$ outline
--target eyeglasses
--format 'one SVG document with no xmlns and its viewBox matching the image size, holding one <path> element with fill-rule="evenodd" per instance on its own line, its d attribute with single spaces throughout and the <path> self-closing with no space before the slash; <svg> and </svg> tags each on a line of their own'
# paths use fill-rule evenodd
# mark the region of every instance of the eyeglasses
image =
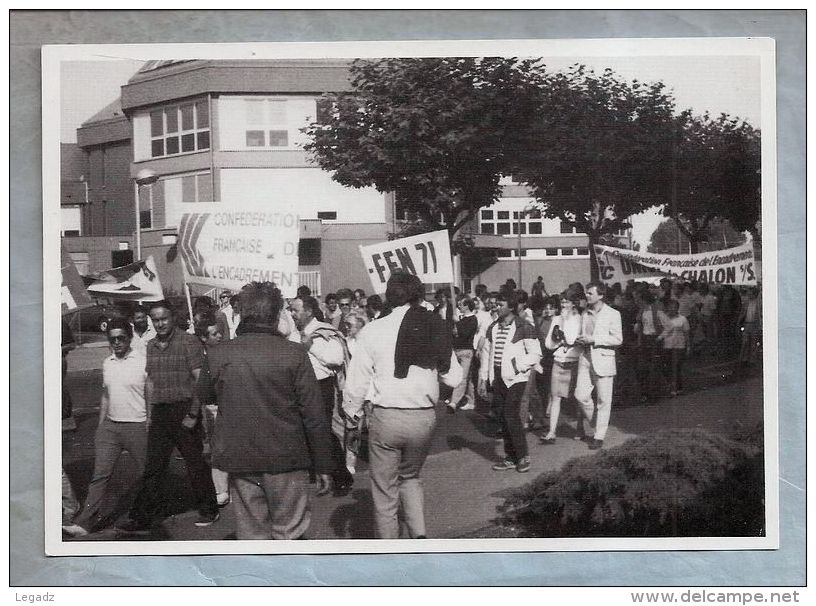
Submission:
<svg viewBox="0 0 816 606">
<path fill-rule="evenodd" d="M 108 340 L 113 343 L 114 342 L 124 342 L 130 339 L 126 336 L 108 336 Z"/>
</svg>

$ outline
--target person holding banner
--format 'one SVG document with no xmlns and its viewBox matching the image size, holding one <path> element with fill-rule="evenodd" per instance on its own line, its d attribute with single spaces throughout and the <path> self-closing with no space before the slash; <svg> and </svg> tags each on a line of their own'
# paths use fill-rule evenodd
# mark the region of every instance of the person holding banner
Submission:
<svg viewBox="0 0 816 606">
<path fill-rule="evenodd" d="M 587 308 L 582 317 L 582 330 L 575 342 L 583 347 L 583 352 L 579 359 L 575 393 L 575 397 L 582 406 L 585 419 L 589 425 L 595 413 L 595 403 L 592 398 L 593 388 L 596 392 L 597 404 L 597 415 L 594 436 L 588 440 L 590 450 L 595 450 L 602 447 L 610 420 L 614 382 L 616 371 L 616 348 L 622 344 L 622 327 L 620 313 L 604 302 L 606 287 L 602 282 L 591 282 L 586 285 L 585 294 Z"/>
<path fill-rule="evenodd" d="M 444 321 L 436 314 L 427 312 L 418 306 L 424 287 L 418 276 L 396 270 L 389 278 L 386 287 L 386 303 L 393 309 L 390 314 L 367 325 L 358 335 L 344 390 L 343 408 L 350 427 L 358 427 L 373 383 L 375 395 L 369 423 L 369 454 L 372 496 L 374 504 L 377 538 L 395 539 L 400 537 L 398 511 L 402 506 L 403 516 L 410 538 L 426 538 L 424 495 L 420 473 L 428 453 L 436 423 L 435 403 L 439 396 L 439 381 L 453 388 L 462 381 L 462 370 L 455 357 L 450 334 L 445 329 Z"/>
</svg>

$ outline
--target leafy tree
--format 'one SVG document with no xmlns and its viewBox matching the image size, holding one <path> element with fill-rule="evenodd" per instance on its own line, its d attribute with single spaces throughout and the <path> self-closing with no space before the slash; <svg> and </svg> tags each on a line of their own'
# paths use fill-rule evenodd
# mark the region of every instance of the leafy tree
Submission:
<svg viewBox="0 0 816 606">
<path fill-rule="evenodd" d="M 716 217 L 726 218 L 737 230 L 756 232 L 756 224 L 760 217 L 761 202 L 760 197 L 760 133 L 747 123 L 723 114 L 714 120 L 707 114 L 701 117 L 692 117 L 687 113 L 680 116 L 678 133 L 672 159 L 673 191 L 662 211 L 664 215 L 674 218 L 679 229 L 690 243 L 692 252 L 698 252 L 700 242 L 707 239 L 709 226 Z"/>
<path fill-rule="evenodd" d="M 342 185 L 358 188 L 372 186 L 382 192 L 394 192 L 401 204 L 419 217 L 418 225 L 427 230 L 447 229 L 453 237 L 461 227 L 471 220 L 480 207 L 489 205 L 500 198 L 499 178 L 508 172 L 508 162 L 514 150 L 508 148 L 512 131 L 528 123 L 536 111 L 539 91 L 545 79 L 543 66 L 538 61 L 509 58 L 395 58 L 353 61 L 350 68 L 352 92 L 326 95 L 323 102 L 330 106 L 325 117 L 303 129 L 312 138 L 305 148 L 322 168 L 332 172 L 332 178 Z"/>
<path fill-rule="evenodd" d="M 691 247 L 688 237 L 679 229 L 676 221 L 670 218 L 661 222 L 652 234 L 646 252 L 664 254 L 681 254 L 688 253 Z M 712 219 L 702 233 L 698 234 L 697 252 L 720 250 L 740 245 L 745 241 L 743 234 L 733 229 L 729 222 L 721 219 Z"/>
<path fill-rule="evenodd" d="M 626 218 L 662 202 L 670 191 L 669 175 L 659 167 L 669 165 L 675 121 L 673 99 L 661 83 L 646 84 L 635 80 L 627 83 L 608 68 L 599 74 L 581 65 L 576 65 L 565 71 L 551 75 L 540 92 L 539 110 L 528 128 L 516 130 L 517 165 L 512 173 L 516 178 L 528 183 L 546 216 L 575 224 L 576 229 L 589 235 L 592 277 L 598 278 L 592 244 L 599 243 L 602 236 L 630 226 Z"/>
</svg>

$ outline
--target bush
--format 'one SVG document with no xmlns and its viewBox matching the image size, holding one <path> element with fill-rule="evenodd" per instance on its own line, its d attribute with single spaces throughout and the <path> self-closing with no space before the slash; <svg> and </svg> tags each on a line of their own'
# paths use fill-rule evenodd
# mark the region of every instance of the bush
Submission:
<svg viewBox="0 0 816 606">
<path fill-rule="evenodd" d="M 760 432 L 746 433 L 737 440 L 700 430 L 668 430 L 633 439 L 620 446 L 569 462 L 560 471 L 546 473 L 512 493 L 499 509 L 502 514 L 500 523 L 521 526 L 521 533 L 531 536 L 764 536 L 764 467 Z"/>
</svg>

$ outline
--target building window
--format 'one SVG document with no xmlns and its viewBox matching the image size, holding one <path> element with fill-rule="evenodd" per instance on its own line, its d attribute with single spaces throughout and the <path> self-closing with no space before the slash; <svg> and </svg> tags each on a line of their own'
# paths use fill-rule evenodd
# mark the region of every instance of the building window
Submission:
<svg viewBox="0 0 816 606">
<path fill-rule="evenodd" d="M 576 251 L 576 255 L 579 256 L 589 256 L 589 248 L 585 248 L 581 247 L 583 248 L 577 248 Z"/>
<path fill-rule="evenodd" d="M 317 238 L 303 238 L 299 240 L 298 253 L 299 257 L 298 261 L 300 266 L 316 265 L 320 265 L 321 259 L 321 239 Z"/>
<path fill-rule="evenodd" d="M 323 220 L 337 220 L 337 211 L 323 211 L 317 213 L 317 218 Z"/>
<path fill-rule="evenodd" d="M 153 189 L 154 185 L 138 186 L 139 204 L 139 220 L 141 229 L 148 229 L 152 228 L 153 200 Z"/>
<path fill-rule="evenodd" d="M 181 177 L 181 187 L 182 197 L 181 201 L 184 203 L 209 202 L 213 201 L 212 181 L 210 173 L 199 173 L 201 174 L 189 175 Z"/>
<path fill-rule="evenodd" d="M 210 129 L 208 99 L 202 100 L 154 110 L 150 112 L 151 147 L 151 157 L 160 157 L 205 150 L 210 148 Z"/>
<path fill-rule="evenodd" d="M 244 102 L 246 126 L 246 146 L 256 148 L 289 148 L 289 133 L 287 121 L 287 99 L 251 98 L 246 98 Z"/>
<path fill-rule="evenodd" d="M 572 234 L 576 233 L 576 228 L 573 224 L 569 222 L 561 221 L 560 224 L 560 233 L 565 234 Z"/>
<path fill-rule="evenodd" d="M 546 253 L 546 256 L 558 256 L 559 250 L 558 248 L 547 248 L 545 249 Z"/>
<path fill-rule="evenodd" d="M 540 211 L 535 209 L 525 212 L 518 210 L 513 211 L 507 210 L 481 210 L 479 214 L 479 233 L 487 235 L 518 235 L 520 230 L 521 235 L 543 235 L 543 220 Z"/>
<path fill-rule="evenodd" d="M 561 251 L 561 256 L 571 256 L 574 254 L 574 250 L 571 248 L 562 248 Z"/>
<path fill-rule="evenodd" d="M 82 210 L 80 206 L 61 206 L 61 236 L 66 237 L 78 237 L 82 235 L 81 225 L 82 219 Z"/>
</svg>

